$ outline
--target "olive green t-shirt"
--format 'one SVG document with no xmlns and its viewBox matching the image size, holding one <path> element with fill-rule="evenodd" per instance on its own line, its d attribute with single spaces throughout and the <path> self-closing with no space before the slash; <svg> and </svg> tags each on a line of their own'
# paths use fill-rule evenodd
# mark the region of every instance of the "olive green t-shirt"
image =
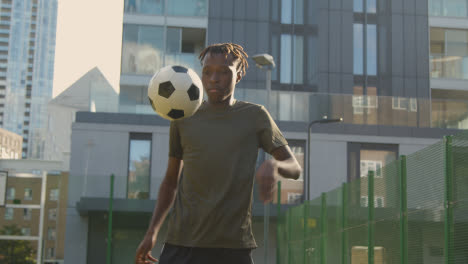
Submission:
<svg viewBox="0 0 468 264">
<path fill-rule="evenodd" d="M 169 227 L 167 238 L 167 243 L 190 247 L 249 248 L 257 247 L 252 231 L 251 216 L 251 210 L 253 198 L 253 187 L 258 148 L 264 149 L 267 153 L 271 153 L 275 148 L 288 144 L 272 118 L 263 106 L 241 101 L 235 101 L 233 105 L 220 109 L 216 109 L 204 102 L 192 117 L 171 122 L 170 129 L 169 156 L 182 159 L 184 163 L 182 176 L 179 182 L 177 194 L 173 209 L 168 219 Z"/>
</svg>

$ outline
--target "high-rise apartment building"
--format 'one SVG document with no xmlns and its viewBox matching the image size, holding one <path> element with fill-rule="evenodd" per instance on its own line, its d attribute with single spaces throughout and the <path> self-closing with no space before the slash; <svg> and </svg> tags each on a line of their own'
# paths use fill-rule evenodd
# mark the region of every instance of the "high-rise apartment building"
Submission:
<svg viewBox="0 0 468 264">
<path fill-rule="evenodd" d="M 1 0 L 0 5 L 0 127 L 23 136 L 22 149 L 22 158 L 42 158 L 45 135 L 44 129 L 47 121 L 47 102 L 51 99 L 54 61 L 56 23 L 57 11 L 57 0 Z"/>
</svg>

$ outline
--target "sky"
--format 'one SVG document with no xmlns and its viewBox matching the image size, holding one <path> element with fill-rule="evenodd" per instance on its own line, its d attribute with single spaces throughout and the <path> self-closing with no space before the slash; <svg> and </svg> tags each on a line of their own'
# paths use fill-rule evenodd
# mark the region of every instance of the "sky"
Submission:
<svg viewBox="0 0 468 264">
<path fill-rule="evenodd" d="M 120 65 L 122 38 L 123 10 L 123 0 L 58 0 L 58 9 L 56 43 L 54 75 L 53 90 L 53 98 L 70 86 L 92 68 L 97 67 L 103 74 L 112 86 L 115 91 L 119 92 Z"/>
</svg>

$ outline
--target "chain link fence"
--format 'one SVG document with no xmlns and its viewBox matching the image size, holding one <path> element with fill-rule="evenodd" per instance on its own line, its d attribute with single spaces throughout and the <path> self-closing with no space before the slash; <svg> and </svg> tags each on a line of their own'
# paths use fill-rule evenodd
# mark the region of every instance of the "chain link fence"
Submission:
<svg viewBox="0 0 468 264">
<path fill-rule="evenodd" d="M 454 136 L 447 136 L 441 141 L 422 150 L 407 156 L 402 156 L 397 160 L 376 171 L 371 171 L 365 176 L 347 183 L 338 188 L 284 212 L 279 211 L 277 230 L 277 264 L 326 263 L 373 263 L 377 264 L 400 263 L 468 263 L 468 131 Z"/>
</svg>

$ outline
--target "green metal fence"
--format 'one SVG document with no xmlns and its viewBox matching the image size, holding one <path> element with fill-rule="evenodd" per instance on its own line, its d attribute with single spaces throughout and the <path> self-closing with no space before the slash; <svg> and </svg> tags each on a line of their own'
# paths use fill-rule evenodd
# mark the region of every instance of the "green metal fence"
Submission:
<svg viewBox="0 0 468 264">
<path fill-rule="evenodd" d="M 441 141 L 422 150 L 407 156 L 402 156 L 397 160 L 374 172 L 370 171 L 365 177 L 343 184 L 338 188 L 279 214 L 277 228 L 277 264 L 326 263 L 373 263 L 377 264 L 402 263 L 468 263 L 468 131 L 454 136 L 447 136 Z"/>
</svg>

